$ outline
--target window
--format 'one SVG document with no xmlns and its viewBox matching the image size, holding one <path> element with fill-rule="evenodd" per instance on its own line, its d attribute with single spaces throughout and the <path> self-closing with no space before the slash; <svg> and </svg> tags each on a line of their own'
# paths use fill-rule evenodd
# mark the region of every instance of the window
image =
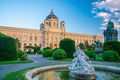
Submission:
<svg viewBox="0 0 120 80">
<path fill-rule="evenodd" d="M 64 24 L 61 25 L 64 26 Z"/>
<path fill-rule="evenodd" d="M 51 23 L 49 21 L 49 26 L 51 26 Z"/>
<path fill-rule="evenodd" d="M 30 36 L 29 40 L 32 41 L 32 36 Z"/>
<path fill-rule="evenodd" d="M 26 47 L 26 43 L 24 43 L 24 47 Z"/>
<path fill-rule="evenodd" d="M 35 35 L 35 41 L 37 41 L 37 37 Z"/>
<path fill-rule="evenodd" d="M 55 22 L 53 23 L 54 25 L 55 27 Z"/>
<path fill-rule="evenodd" d="M 32 46 L 31 42 L 29 45 L 30 46 Z"/>
<path fill-rule="evenodd" d="M 46 25 L 48 25 L 48 22 L 46 22 Z"/>
</svg>

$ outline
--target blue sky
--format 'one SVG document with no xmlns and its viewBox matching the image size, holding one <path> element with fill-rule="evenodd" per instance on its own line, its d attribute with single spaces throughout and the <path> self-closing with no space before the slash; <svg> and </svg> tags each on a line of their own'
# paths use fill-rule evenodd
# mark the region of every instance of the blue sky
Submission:
<svg viewBox="0 0 120 80">
<path fill-rule="evenodd" d="M 96 15 L 92 13 L 91 14 L 93 7 L 92 2 L 95 2 L 99 0 L 0 0 L 0 26 L 21 27 L 20 28 L 40 29 L 39 28 L 39 25 L 43 22 L 46 17 L 50 13 L 51 9 L 53 9 L 56 16 L 58 17 L 59 21 L 64 20 L 66 23 L 66 28 L 67 32 L 79 33 L 88 34 L 103 34 L 103 30 L 100 29 L 102 21 L 104 21 L 100 18 L 93 17 Z"/>
</svg>

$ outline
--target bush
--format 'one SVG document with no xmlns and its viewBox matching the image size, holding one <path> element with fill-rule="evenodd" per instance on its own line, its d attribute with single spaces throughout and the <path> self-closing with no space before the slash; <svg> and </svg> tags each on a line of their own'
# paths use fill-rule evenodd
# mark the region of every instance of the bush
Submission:
<svg viewBox="0 0 120 80">
<path fill-rule="evenodd" d="M 75 52 L 75 41 L 68 38 L 64 38 L 64 39 L 60 41 L 60 48 L 64 50 L 67 54 L 68 59 L 69 58 L 73 57 L 73 53 Z"/>
<path fill-rule="evenodd" d="M 21 61 L 23 61 L 27 60 L 27 56 L 26 55 L 22 55 L 20 58 Z"/>
<path fill-rule="evenodd" d="M 42 54 L 42 51 L 40 50 L 39 49 L 38 54 Z"/>
<path fill-rule="evenodd" d="M 26 55 L 26 53 L 24 51 L 20 50 L 17 51 L 18 57 L 19 59 L 22 55 Z"/>
<path fill-rule="evenodd" d="M 53 50 L 51 51 L 53 52 L 58 49 L 59 49 L 61 48 L 56 48 Z"/>
<path fill-rule="evenodd" d="M 103 60 L 108 61 L 119 61 L 119 56 L 117 52 L 112 50 L 108 50 L 104 52 L 102 58 L 103 56 Z"/>
<path fill-rule="evenodd" d="M 42 50 L 51 49 L 51 47 L 47 47 Z"/>
<path fill-rule="evenodd" d="M 89 58 L 93 58 L 95 54 L 96 53 L 92 50 L 86 50 L 84 51 Z"/>
<path fill-rule="evenodd" d="M 18 58 L 17 51 L 17 50 L 16 44 L 17 46 L 16 41 L 14 38 L 7 36 L 4 35 L 0 33 L 0 61 L 14 60 Z"/>
<path fill-rule="evenodd" d="M 116 51 L 120 56 L 120 42 L 116 41 L 108 41 L 104 43 L 103 51 L 111 50 Z"/>
<path fill-rule="evenodd" d="M 46 49 L 42 51 L 42 53 L 43 57 L 51 57 L 52 55 L 52 50 L 50 49 Z"/>
<path fill-rule="evenodd" d="M 56 49 L 53 53 L 53 55 L 52 55 L 55 60 L 62 59 L 66 57 L 66 52 L 62 49 Z"/>
</svg>

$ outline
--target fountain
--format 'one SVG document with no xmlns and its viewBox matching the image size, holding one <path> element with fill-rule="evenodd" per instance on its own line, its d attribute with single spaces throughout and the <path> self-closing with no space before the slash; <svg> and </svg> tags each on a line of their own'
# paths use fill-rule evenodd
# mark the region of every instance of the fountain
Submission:
<svg viewBox="0 0 120 80">
<path fill-rule="evenodd" d="M 95 80 L 96 76 L 95 78 L 95 74 L 94 67 L 90 65 L 92 64 L 88 61 L 89 57 L 78 47 L 76 53 L 73 54 L 74 58 L 72 61 L 72 65 L 71 63 L 68 68 L 70 71 L 70 73 L 69 73 L 71 77 L 78 79 L 79 79 L 82 80 L 80 79 L 87 80 Z"/>
</svg>

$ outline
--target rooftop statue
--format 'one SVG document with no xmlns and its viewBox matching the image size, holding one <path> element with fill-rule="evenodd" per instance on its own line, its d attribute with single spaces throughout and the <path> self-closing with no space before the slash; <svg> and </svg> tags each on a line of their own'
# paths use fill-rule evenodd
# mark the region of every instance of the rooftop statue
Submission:
<svg viewBox="0 0 120 80">
<path fill-rule="evenodd" d="M 113 22 L 109 21 L 107 25 L 107 30 L 111 30 L 114 29 L 114 25 Z"/>
</svg>

